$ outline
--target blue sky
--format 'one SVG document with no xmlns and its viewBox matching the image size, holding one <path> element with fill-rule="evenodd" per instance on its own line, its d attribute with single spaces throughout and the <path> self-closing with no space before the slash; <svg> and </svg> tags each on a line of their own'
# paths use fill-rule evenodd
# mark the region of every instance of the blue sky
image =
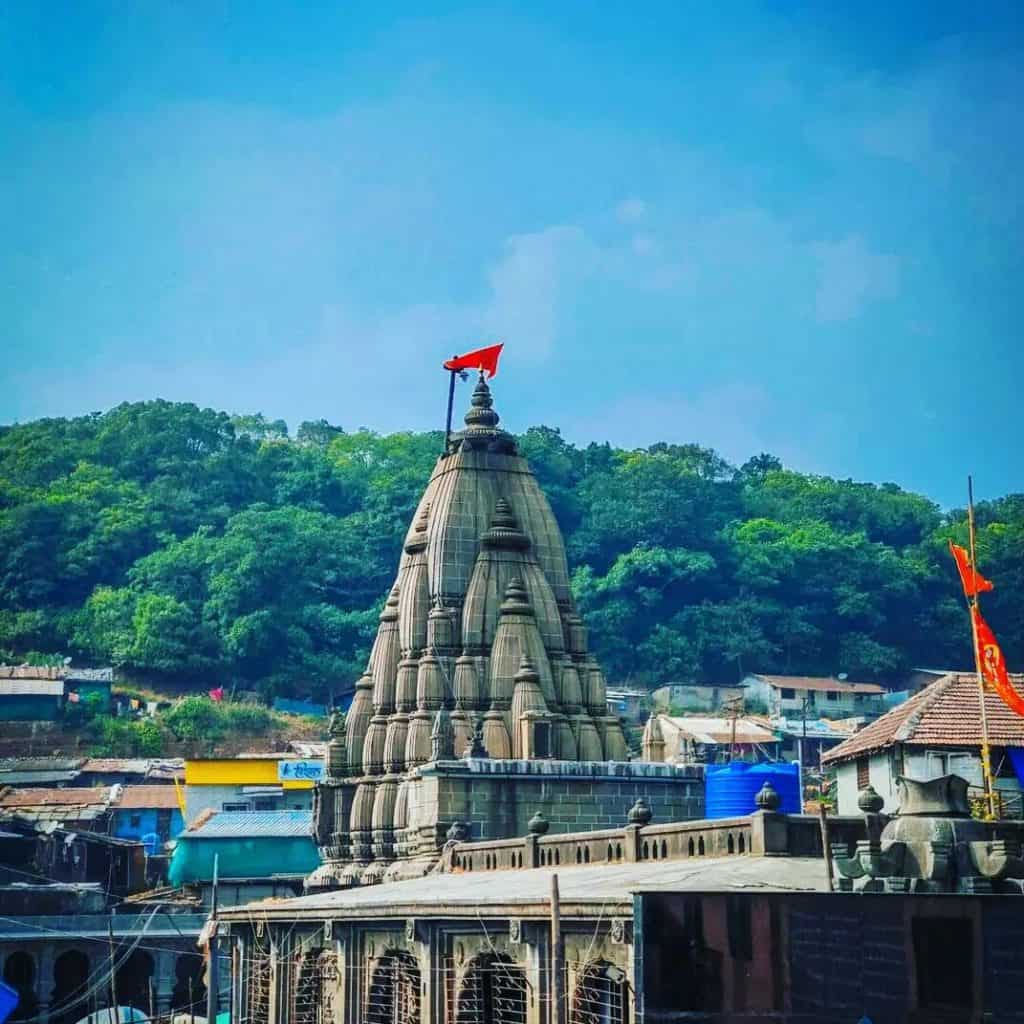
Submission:
<svg viewBox="0 0 1024 1024">
<path fill-rule="evenodd" d="M 625 446 L 698 440 L 738 462 L 764 449 L 802 470 L 903 484 L 951 505 L 962 501 L 966 473 L 974 472 L 981 496 L 1024 490 L 1020 402 L 1024 132 L 1021 16 L 1012 5 L 854 4 L 433 5 L 224 3 L 80 3 L 8 4 L 0 12 L 0 422 L 76 414 L 157 396 L 299 421 L 323 417 L 349 428 L 418 429 L 441 425 L 446 382 L 437 365 L 448 354 L 501 338 L 508 346 L 495 390 L 507 426 L 558 425 L 572 441 L 608 440 Z"/>
</svg>

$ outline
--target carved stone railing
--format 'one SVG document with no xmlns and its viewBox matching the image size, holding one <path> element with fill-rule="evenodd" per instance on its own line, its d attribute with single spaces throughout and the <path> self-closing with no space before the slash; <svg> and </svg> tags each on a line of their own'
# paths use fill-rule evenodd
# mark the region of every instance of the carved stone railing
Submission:
<svg viewBox="0 0 1024 1024">
<path fill-rule="evenodd" d="M 441 872 L 474 872 L 546 867 L 648 862 L 706 857 L 779 855 L 821 857 L 823 851 L 819 818 L 811 815 L 789 815 L 773 811 L 759 811 L 747 817 L 652 824 L 633 822 L 621 828 L 544 836 L 545 821 L 534 818 L 532 834 L 516 839 L 450 843 L 441 862 Z M 854 844 L 865 836 L 863 817 L 829 817 L 830 842 Z"/>
</svg>

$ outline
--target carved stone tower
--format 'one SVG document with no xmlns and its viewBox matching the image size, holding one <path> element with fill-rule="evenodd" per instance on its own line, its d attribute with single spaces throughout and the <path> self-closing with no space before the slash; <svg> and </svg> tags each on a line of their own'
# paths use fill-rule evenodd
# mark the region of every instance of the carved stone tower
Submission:
<svg viewBox="0 0 1024 1024">
<path fill-rule="evenodd" d="M 489 387 L 480 374 L 462 430 L 454 433 L 437 463 L 408 530 L 395 582 L 383 610 L 367 668 L 358 683 L 342 740 L 337 737 L 316 804 L 315 832 L 325 863 L 306 883 L 313 889 L 368 883 L 425 870 L 438 854 L 448 828 L 458 819 L 481 834 L 500 831 L 483 810 L 442 805 L 452 792 L 437 779 L 473 776 L 477 789 L 484 784 L 481 761 L 502 762 L 501 772 L 528 774 L 532 769 L 507 766 L 545 760 L 548 779 L 570 769 L 569 762 L 625 762 L 628 751 L 619 718 L 607 714 L 605 678 L 587 648 L 586 632 L 572 600 L 564 542 L 548 502 L 512 436 L 500 428 Z M 499 766 L 491 763 L 485 770 L 493 777 Z"/>
</svg>

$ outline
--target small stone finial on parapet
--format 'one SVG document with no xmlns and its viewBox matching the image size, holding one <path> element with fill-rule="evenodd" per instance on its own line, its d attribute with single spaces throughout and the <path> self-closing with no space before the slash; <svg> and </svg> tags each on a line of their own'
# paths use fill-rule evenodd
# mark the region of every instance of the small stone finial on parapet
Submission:
<svg viewBox="0 0 1024 1024">
<path fill-rule="evenodd" d="M 781 799 L 779 794 L 767 779 L 765 781 L 755 797 L 755 803 L 759 811 L 773 812 L 777 811 L 781 805 Z"/>
<path fill-rule="evenodd" d="M 469 838 L 470 832 L 468 824 L 460 819 L 452 822 L 446 833 L 446 839 L 450 842 L 464 842 Z"/>
<path fill-rule="evenodd" d="M 628 824 L 642 827 L 648 825 L 653 817 L 653 813 L 649 805 L 644 797 L 640 795 L 628 812 L 627 817 Z"/>
<path fill-rule="evenodd" d="M 642 760 L 657 763 L 665 761 L 665 750 L 666 744 L 661 725 L 660 716 L 656 713 L 652 713 L 649 717 L 644 729 L 642 739 Z"/>
<path fill-rule="evenodd" d="M 473 718 L 472 731 L 469 742 L 466 747 L 464 758 L 468 759 L 483 758 L 487 758 L 488 754 L 483 741 L 483 722 L 481 716 L 477 715 Z"/>
<path fill-rule="evenodd" d="M 550 830 L 550 823 L 539 809 L 530 819 L 528 823 L 528 829 L 530 834 L 536 836 L 543 836 Z"/>
<path fill-rule="evenodd" d="M 857 801 L 858 808 L 865 814 L 878 814 L 882 809 L 884 805 L 884 800 L 870 784 L 861 789 L 858 794 Z"/>
<path fill-rule="evenodd" d="M 337 709 L 333 709 L 330 716 L 328 730 L 330 739 L 327 745 L 326 770 L 327 775 L 332 778 L 343 778 L 349 773 L 345 715 Z"/>
<path fill-rule="evenodd" d="M 431 734 L 431 760 L 435 762 L 454 758 L 454 731 L 450 714 L 445 708 L 441 708 L 436 714 Z"/>
</svg>

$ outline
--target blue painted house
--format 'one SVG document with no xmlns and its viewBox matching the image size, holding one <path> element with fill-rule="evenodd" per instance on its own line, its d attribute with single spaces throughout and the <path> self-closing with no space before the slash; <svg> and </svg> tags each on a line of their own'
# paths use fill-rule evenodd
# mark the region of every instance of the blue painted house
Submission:
<svg viewBox="0 0 1024 1024">
<path fill-rule="evenodd" d="M 120 791 L 111 803 L 112 815 L 111 834 L 118 838 L 139 840 L 147 844 L 147 853 L 156 853 L 167 841 L 176 837 L 184 828 L 184 821 L 178 802 L 176 791 L 172 784 L 113 787 Z"/>
</svg>

